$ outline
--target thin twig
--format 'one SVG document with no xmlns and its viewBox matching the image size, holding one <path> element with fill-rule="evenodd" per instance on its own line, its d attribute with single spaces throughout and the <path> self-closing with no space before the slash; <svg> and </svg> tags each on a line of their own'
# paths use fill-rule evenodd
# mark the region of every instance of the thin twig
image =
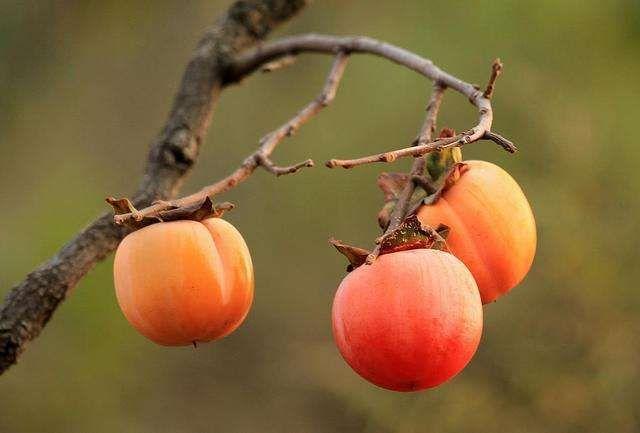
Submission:
<svg viewBox="0 0 640 433">
<path fill-rule="evenodd" d="M 277 176 L 285 175 L 289 174 L 293 174 L 297 172 L 303 168 L 314 167 L 314 161 L 310 159 L 288 166 L 278 166 L 273 163 L 269 158 L 265 157 L 261 157 L 260 161 L 260 165 L 267 171 Z"/>
<path fill-rule="evenodd" d="M 372 264 L 378 256 L 380 252 L 381 245 L 386 235 L 392 232 L 401 224 L 407 214 L 416 185 L 412 179 L 423 175 L 426 162 L 425 158 L 421 156 L 414 161 L 410 174 L 412 181 L 407 182 L 399 196 L 394 209 L 389 220 L 389 224 L 386 229 L 384 234 L 376 240 L 376 246 L 366 260 L 366 264 Z M 446 87 L 439 82 L 435 82 L 427 108 L 426 117 L 416 142 L 419 143 L 427 143 L 431 141 L 435 131 L 437 118 L 440 107 L 442 103 Z"/>
<path fill-rule="evenodd" d="M 298 57 L 289 55 L 273 61 L 266 64 L 261 67 L 261 72 L 266 73 L 270 73 L 289 66 L 295 63 Z"/>
<path fill-rule="evenodd" d="M 484 98 L 491 99 L 495 89 L 495 84 L 497 79 L 500 75 L 503 69 L 503 65 L 500 59 L 498 58 L 493 61 L 492 67 L 492 71 L 486 88 L 483 94 Z"/>
<path fill-rule="evenodd" d="M 432 152 L 444 150 L 444 149 L 461 145 L 470 142 L 467 137 L 472 134 L 468 132 L 451 137 L 443 138 L 423 144 L 372 155 L 362 157 L 353 159 L 331 159 L 324 164 L 329 168 L 334 168 L 339 167 L 347 169 L 353 168 L 362 165 L 373 163 L 389 163 L 394 161 L 399 158 L 406 157 L 420 157 Z"/>
<path fill-rule="evenodd" d="M 494 142 L 510 153 L 515 153 L 518 149 L 512 142 L 500 135 L 486 130 L 482 136 L 473 139 L 470 137 L 476 137 L 474 130 L 470 130 L 452 137 L 441 138 L 424 144 L 395 150 L 366 156 L 352 159 L 340 160 L 342 159 L 331 159 L 324 164 L 329 168 L 333 168 L 340 167 L 346 169 L 350 169 L 359 166 L 374 163 L 390 163 L 399 158 L 408 157 L 420 157 L 429 153 L 441 151 L 448 148 L 461 146 L 482 140 L 489 140 Z"/>
<path fill-rule="evenodd" d="M 483 137 L 483 139 L 493 141 L 504 149 L 509 153 L 513 153 L 517 152 L 518 148 L 514 143 L 502 136 L 496 133 L 491 131 L 487 131 Z"/>
<path fill-rule="evenodd" d="M 176 200 L 157 202 L 146 208 L 127 213 L 113 216 L 116 224 L 125 224 L 130 218 L 139 221 L 145 217 L 153 216 L 167 209 L 185 207 L 201 202 L 206 196 L 210 197 L 227 191 L 245 180 L 260 166 L 269 172 L 277 176 L 294 173 L 305 167 L 311 167 L 315 164 L 311 159 L 289 166 L 282 167 L 275 164 L 270 158 L 277 145 L 286 137 L 293 135 L 297 130 L 325 107 L 329 105 L 334 99 L 348 60 L 348 53 L 338 52 L 330 70 L 321 93 L 291 119 L 276 130 L 263 137 L 257 150 L 246 158 L 239 168 L 223 179 L 192 194 Z"/>
</svg>

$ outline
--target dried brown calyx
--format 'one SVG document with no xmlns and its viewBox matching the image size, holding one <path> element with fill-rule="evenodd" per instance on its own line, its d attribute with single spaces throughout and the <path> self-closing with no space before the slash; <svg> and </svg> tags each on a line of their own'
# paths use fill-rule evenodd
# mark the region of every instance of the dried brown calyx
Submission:
<svg viewBox="0 0 640 433">
<path fill-rule="evenodd" d="M 119 225 L 123 225 L 134 230 L 136 230 L 154 223 L 181 220 L 187 220 L 200 221 L 207 218 L 214 217 L 221 217 L 225 212 L 234 208 L 233 204 L 229 202 L 214 204 L 210 198 L 206 197 L 201 201 L 188 206 L 177 207 L 169 203 L 161 210 L 152 214 L 143 214 L 136 209 L 129 199 L 125 198 L 116 199 L 112 197 L 107 197 L 106 202 L 112 206 L 114 210 L 114 222 Z M 118 218 L 126 214 L 128 218 Z"/>
<path fill-rule="evenodd" d="M 446 242 L 446 238 L 449 233 L 449 227 L 441 225 L 434 229 L 422 224 L 414 213 L 407 218 L 396 228 L 386 233 L 377 240 L 378 246 L 378 256 L 406 250 L 427 248 L 428 249 L 436 249 L 449 252 Z M 342 254 L 350 261 L 346 272 L 350 272 L 360 266 L 368 262 L 372 252 L 365 249 L 349 245 L 334 239 L 330 239 L 330 243 Z"/>
</svg>

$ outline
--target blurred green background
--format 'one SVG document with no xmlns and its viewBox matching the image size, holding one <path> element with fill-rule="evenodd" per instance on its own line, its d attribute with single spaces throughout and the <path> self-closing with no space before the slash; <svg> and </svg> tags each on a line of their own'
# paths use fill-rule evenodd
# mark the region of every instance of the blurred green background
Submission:
<svg viewBox="0 0 640 433">
<path fill-rule="evenodd" d="M 163 348 L 150 343 L 130 328 L 117 307 L 112 284 L 112 258 L 99 265 L 80 284 L 16 365 L 0 378 L 0 432 L 459 432 L 640 432 L 640 276 L 638 236 L 640 157 L 636 141 L 640 104 L 640 1 L 495 1 L 454 2 L 442 0 L 387 2 L 317 1 L 277 35 L 305 32 L 370 35 L 416 51 L 469 82 L 485 83 L 493 57 L 501 57 L 506 66 L 495 96 L 495 130 L 514 140 L 522 151 L 512 157 L 486 141 L 465 148 L 466 157 L 489 159 L 508 169 L 526 191 L 538 220 L 539 250 L 529 278 L 504 299 L 486 307 L 483 341 L 472 363 L 458 376 L 438 389 L 405 395 L 379 389 L 357 377 L 341 359 L 330 337 L 330 305 L 346 263 L 326 242 L 330 236 L 367 247 L 378 234 L 375 217 L 382 200 L 374 181 L 381 170 L 405 170 L 411 161 L 330 171 L 321 166 L 278 179 L 261 172 L 223 198 L 239 205 L 227 218 L 243 233 L 253 254 L 257 282 L 255 304 L 243 327 L 223 341 L 194 348 Z M 130 194 L 138 184 L 148 145 L 162 125 L 185 63 L 202 31 L 227 7 L 229 1 L 0 1 L 0 295 L 105 209 L 104 196 Z M 334 105 L 277 149 L 274 159 L 283 164 L 311 157 L 320 162 L 333 157 L 352 157 L 407 145 L 420 126 L 430 85 L 422 77 L 375 57 L 354 56 Z M 255 76 L 224 92 L 198 163 L 183 192 L 192 191 L 234 169 L 262 135 L 280 124 L 318 92 L 331 59 L 324 56 L 303 56 L 293 67 L 269 75 Z M 450 92 L 443 106 L 440 124 L 462 129 L 474 124 L 475 112 L 464 98 Z"/>
</svg>

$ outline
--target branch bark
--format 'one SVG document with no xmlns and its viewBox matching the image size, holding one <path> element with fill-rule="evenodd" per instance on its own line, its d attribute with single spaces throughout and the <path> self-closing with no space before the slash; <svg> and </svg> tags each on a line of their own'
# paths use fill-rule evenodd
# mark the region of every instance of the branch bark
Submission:
<svg viewBox="0 0 640 433">
<path fill-rule="evenodd" d="M 212 110 L 223 86 L 230 83 L 226 78 L 229 65 L 238 54 L 265 38 L 271 30 L 291 17 L 305 6 L 307 0 L 242 0 L 234 3 L 205 34 L 198 44 L 187 66 L 167 120 L 159 135 L 151 145 L 143 178 L 133 201 L 136 205 L 147 205 L 154 200 L 172 198 L 196 160 L 202 140 L 211 121 Z M 38 336 L 58 306 L 77 283 L 95 264 L 116 248 L 119 242 L 128 232 L 125 228 L 115 225 L 111 214 L 105 214 L 97 219 L 66 244 L 56 255 L 26 276 L 24 280 L 10 290 L 0 310 L 0 374 L 14 364 L 28 342 Z"/>
</svg>

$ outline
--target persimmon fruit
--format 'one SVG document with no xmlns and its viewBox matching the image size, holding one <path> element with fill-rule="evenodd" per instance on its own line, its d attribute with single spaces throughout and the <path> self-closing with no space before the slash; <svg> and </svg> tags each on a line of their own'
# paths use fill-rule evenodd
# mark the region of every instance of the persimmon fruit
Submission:
<svg viewBox="0 0 640 433">
<path fill-rule="evenodd" d="M 449 253 L 431 249 L 416 249 L 382 255 L 370 265 L 362 265 L 346 276 L 339 287 L 333 303 L 332 320 L 334 339 L 343 357 L 356 372 L 369 381 L 381 387 L 397 391 L 413 391 L 437 386 L 460 372 L 474 355 L 481 337 L 483 311 L 478 289 L 470 272 L 459 260 Z"/>
<path fill-rule="evenodd" d="M 522 281 L 531 267 L 536 249 L 536 227 L 533 213 L 523 192 L 517 183 L 507 172 L 496 165 L 489 162 L 475 160 L 464 161 L 459 171 L 460 176 L 433 204 L 422 206 L 416 215 L 423 224 L 436 227 L 440 224 L 445 224 L 451 228 L 447 241 L 450 251 L 468 267 L 477 283 L 483 304 L 491 302 L 506 293 Z"/>
<path fill-rule="evenodd" d="M 185 220 L 152 224 L 128 235 L 121 243 L 117 250 L 114 265 L 114 277 L 117 300 L 127 320 L 142 334 L 158 344 L 172 346 L 188 345 L 222 338 L 237 328 L 245 318 L 252 303 L 254 286 L 253 270 L 250 254 L 243 238 L 233 225 L 219 218 L 210 218 L 199 222 Z"/>
</svg>

